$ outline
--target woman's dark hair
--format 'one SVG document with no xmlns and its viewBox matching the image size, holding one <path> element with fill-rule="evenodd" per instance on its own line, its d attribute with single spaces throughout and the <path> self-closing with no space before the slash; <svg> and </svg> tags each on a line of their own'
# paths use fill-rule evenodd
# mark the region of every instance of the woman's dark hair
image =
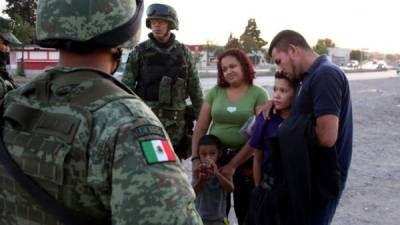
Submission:
<svg viewBox="0 0 400 225">
<path fill-rule="evenodd" d="M 224 78 L 221 64 L 221 60 L 227 56 L 231 56 L 237 59 L 239 62 L 242 68 L 245 82 L 246 82 L 250 85 L 254 84 L 253 83 L 253 79 L 255 78 L 255 72 L 254 67 L 252 63 L 246 53 L 242 50 L 237 48 L 232 48 L 234 49 L 229 49 L 224 52 L 218 56 L 218 61 L 217 65 L 218 73 L 218 86 L 223 87 L 228 87 L 229 83 Z"/>
<path fill-rule="evenodd" d="M 280 72 L 276 72 L 275 75 L 275 79 L 282 79 L 286 80 L 291 88 L 292 88 L 295 92 L 299 83 L 298 80 L 292 80 L 290 79 L 282 73 Z"/>
<path fill-rule="evenodd" d="M 221 142 L 218 137 L 214 136 L 216 135 L 209 134 L 201 137 L 199 141 L 198 146 L 199 147 L 203 145 L 215 145 L 220 152 L 222 150 L 222 146 Z"/>
</svg>

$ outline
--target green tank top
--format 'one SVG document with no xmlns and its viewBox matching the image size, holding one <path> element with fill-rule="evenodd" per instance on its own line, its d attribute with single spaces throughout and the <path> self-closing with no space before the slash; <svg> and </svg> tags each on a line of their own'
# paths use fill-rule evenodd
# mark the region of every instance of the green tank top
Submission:
<svg viewBox="0 0 400 225">
<path fill-rule="evenodd" d="M 208 102 L 211 108 L 212 125 L 211 123 L 210 133 L 219 137 L 224 147 L 239 148 L 245 144 L 247 140 L 240 132 L 242 125 L 247 121 L 249 117 L 255 114 L 256 107 L 262 105 L 269 98 L 267 92 L 262 88 L 253 84 L 248 90 L 246 94 L 234 103 L 230 102 L 228 98 L 227 99 L 226 89 L 216 86 L 211 89 L 207 95 L 205 100 Z"/>
</svg>

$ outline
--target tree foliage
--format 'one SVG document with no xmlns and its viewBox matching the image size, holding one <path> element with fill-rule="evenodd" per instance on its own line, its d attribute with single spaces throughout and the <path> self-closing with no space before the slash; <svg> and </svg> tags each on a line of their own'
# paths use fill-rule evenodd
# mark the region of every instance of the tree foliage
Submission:
<svg viewBox="0 0 400 225">
<path fill-rule="evenodd" d="M 244 50 L 249 53 L 254 51 L 258 51 L 259 50 L 268 43 L 267 41 L 263 40 L 260 36 L 260 31 L 257 27 L 257 26 L 256 22 L 254 18 L 248 19 L 248 23 L 243 34 L 240 37 L 240 42 L 242 45 Z"/>
<path fill-rule="evenodd" d="M 28 44 L 31 43 L 34 34 L 34 30 L 36 18 L 36 14 L 37 0 L 6 0 L 7 4 L 6 9 L 2 11 L 7 14 L 13 21 L 14 19 L 15 25 L 13 30 L 13 34 L 24 44 Z"/>
<path fill-rule="evenodd" d="M 24 44 L 28 44 L 32 42 L 33 37 L 34 33 L 34 27 L 28 23 L 24 21 L 23 20 L 20 16 L 17 15 L 15 18 L 15 25 L 13 31 L 13 33 L 17 38 L 19 40 Z"/>
<path fill-rule="evenodd" d="M 201 59 L 203 56 L 204 55 L 200 52 L 196 51 L 194 52 L 192 52 L 192 56 L 194 61 L 196 65 L 199 63 L 200 63 Z"/>
<path fill-rule="evenodd" d="M 10 18 L 14 20 L 19 16 L 22 20 L 28 23 L 33 27 L 34 27 L 36 19 L 37 0 L 6 0 L 7 4 L 6 9 L 2 11 L 10 16 Z"/>
<path fill-rule="evenodd" d="M 331 39 L 327 38 L 325 39 L 318 39 L 317 43 L 313 48 L 313 50 L 319 54 L 327 54 L 328 52 L 328 48 L 335 47 L 335 44 Z"/>
<path fill-rule="evenodd" d="M 350 59 L 353 60 L 360 60 L 361 58 L 361 51 L 359 50 L 352 50 L 350 53 Z"/>
<path fill-rule="evenodd" d="M 230 35 L 228 38 L 228 40 L 225 46 L 225 49 L 238 48 L 243 48 L 241 43 L 240 42 L 238 38 L 234 38 L 231 32 Z"/>
</svg>

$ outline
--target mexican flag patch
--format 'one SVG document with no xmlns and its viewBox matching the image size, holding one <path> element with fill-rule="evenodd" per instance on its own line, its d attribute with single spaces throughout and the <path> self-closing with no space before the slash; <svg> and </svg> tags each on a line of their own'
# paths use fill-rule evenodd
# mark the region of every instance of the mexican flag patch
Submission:
<svg viewBox="0 0 400 225">
<path fill-rule="evenodd" d="M 160 140 L 146 140 L 141 142 L 141 147 L 148 163 L 158 163 L 163 162 L 176 161 L 176 158 L 173 150 L 168 140 L 164 139 Z"/>
</svg>

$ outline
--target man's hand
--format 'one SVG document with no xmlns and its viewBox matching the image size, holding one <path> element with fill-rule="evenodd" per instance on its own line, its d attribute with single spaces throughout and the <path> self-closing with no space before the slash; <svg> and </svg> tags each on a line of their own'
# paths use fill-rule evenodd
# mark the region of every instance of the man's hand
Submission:
<svg viewBox="0 0 400 225">
<path fill-rule="evenodd" d="M 273 100 L 268 100 L 267 102 L 262 105 L 259 109 L 263 114 L 264 117 L 267 121 L 269 118 L 269 116 L 272 111 L 274 107 Z M 258 111 L 257 114 L 259 113 Z"/>
</svg>

